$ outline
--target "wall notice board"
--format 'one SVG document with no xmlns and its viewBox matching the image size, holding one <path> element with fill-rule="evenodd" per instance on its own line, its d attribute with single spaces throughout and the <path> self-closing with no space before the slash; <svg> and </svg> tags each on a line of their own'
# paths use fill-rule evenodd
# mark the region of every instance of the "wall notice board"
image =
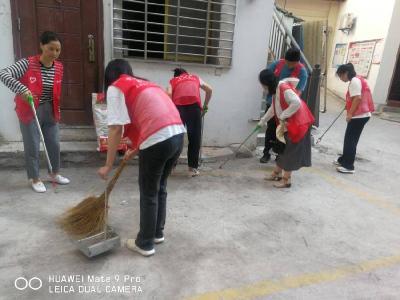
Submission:
<svg viewBox="0 0 400 300">
<path fill-rule="evenodd" d="M 355 68 L 357 74 L 364 77 L 368 77 L 368 76 L 372 61 L 377 40 L 370 40 L 368 41 L 362 41 L 352 42 L 349 44 L 349 48 L 348 52 L 347 61 L 353 64 Z"/>
<path fill-rule="evenodd" d="M 346 51 L 347 49 L 347 44 L 339 43 L 335 46 L 334 58 L 333 56 L 332 66 L 333 68 L 337 68 L 344 63 Z"/>
</svg>

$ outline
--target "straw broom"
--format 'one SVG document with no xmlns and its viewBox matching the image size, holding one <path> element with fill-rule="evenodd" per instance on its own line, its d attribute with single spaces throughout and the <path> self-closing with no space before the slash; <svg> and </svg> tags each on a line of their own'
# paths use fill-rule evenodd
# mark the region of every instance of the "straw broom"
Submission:
<svg viewBox="0 0 400 300">
<path fill-rule="evenodd" d="M 57 221 L 58 225 L 69 235 L 75 238 L 83 238 L 94 235 L 103 231 L 105 227 L 108 213 L 108 197 L 126 164 L 125 158 L 120 164 L 112 178 L 108 184 L 105 191 L 99 196 L 89 196 L 83 200 L 77 205 L 64 212 Z"/>
</svg>

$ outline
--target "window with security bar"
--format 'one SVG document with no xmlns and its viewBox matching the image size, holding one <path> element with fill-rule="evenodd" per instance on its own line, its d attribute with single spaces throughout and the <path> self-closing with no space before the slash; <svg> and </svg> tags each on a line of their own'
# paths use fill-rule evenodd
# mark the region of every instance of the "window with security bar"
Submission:
<svg viewBox="0 0 400 300">
<path fill-rule="evenodd" d="M 115 57 L 132 58 L 148 60 L 161 60 L 175 62 L 184 62 L 204 64 L 208 65 L 231 66 L 236 9 L 236 0 L 113 0 L 113 52 Z"/>
</svg>

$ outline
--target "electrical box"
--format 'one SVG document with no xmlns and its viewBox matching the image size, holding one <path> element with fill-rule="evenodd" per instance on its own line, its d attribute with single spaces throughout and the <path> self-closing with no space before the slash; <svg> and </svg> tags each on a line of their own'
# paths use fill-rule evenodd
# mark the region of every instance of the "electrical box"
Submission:
<svg viewBox="0 0 400 300">
<path fill-rule="evenodd" d="M 339 25 L 339 30 L 345 31 L 349 31 L 353 28 L 355 21 L 355 19 L 354 14 L 350 13 L 345 13 L 341 18 L 340 27 Z"/>
</svg>

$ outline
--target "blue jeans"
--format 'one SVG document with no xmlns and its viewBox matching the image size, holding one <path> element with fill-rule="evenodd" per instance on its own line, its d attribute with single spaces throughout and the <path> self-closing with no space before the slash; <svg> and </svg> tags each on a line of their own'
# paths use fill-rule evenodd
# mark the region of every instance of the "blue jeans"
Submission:
<svg viewBox="0 0 400 300">
<path fill-rule="evenodd" d="M 53 173 L 58 173 L 60 166 L 60 154 L 59 131 L 59 125 L 55 122 L 53 112 L 53 102 L 46 102 L 39 105 L 37 109 L 37 114 L 48 152 L 53 171 Z M 40 137 L 36 122 L 34 119 L 29 123 L 27 124 L 20 122 L 20 128 L 23 138 L 25 161 L 28 179 L 38 179 L 40 166 L 39 165 Z"/>
</svg>

